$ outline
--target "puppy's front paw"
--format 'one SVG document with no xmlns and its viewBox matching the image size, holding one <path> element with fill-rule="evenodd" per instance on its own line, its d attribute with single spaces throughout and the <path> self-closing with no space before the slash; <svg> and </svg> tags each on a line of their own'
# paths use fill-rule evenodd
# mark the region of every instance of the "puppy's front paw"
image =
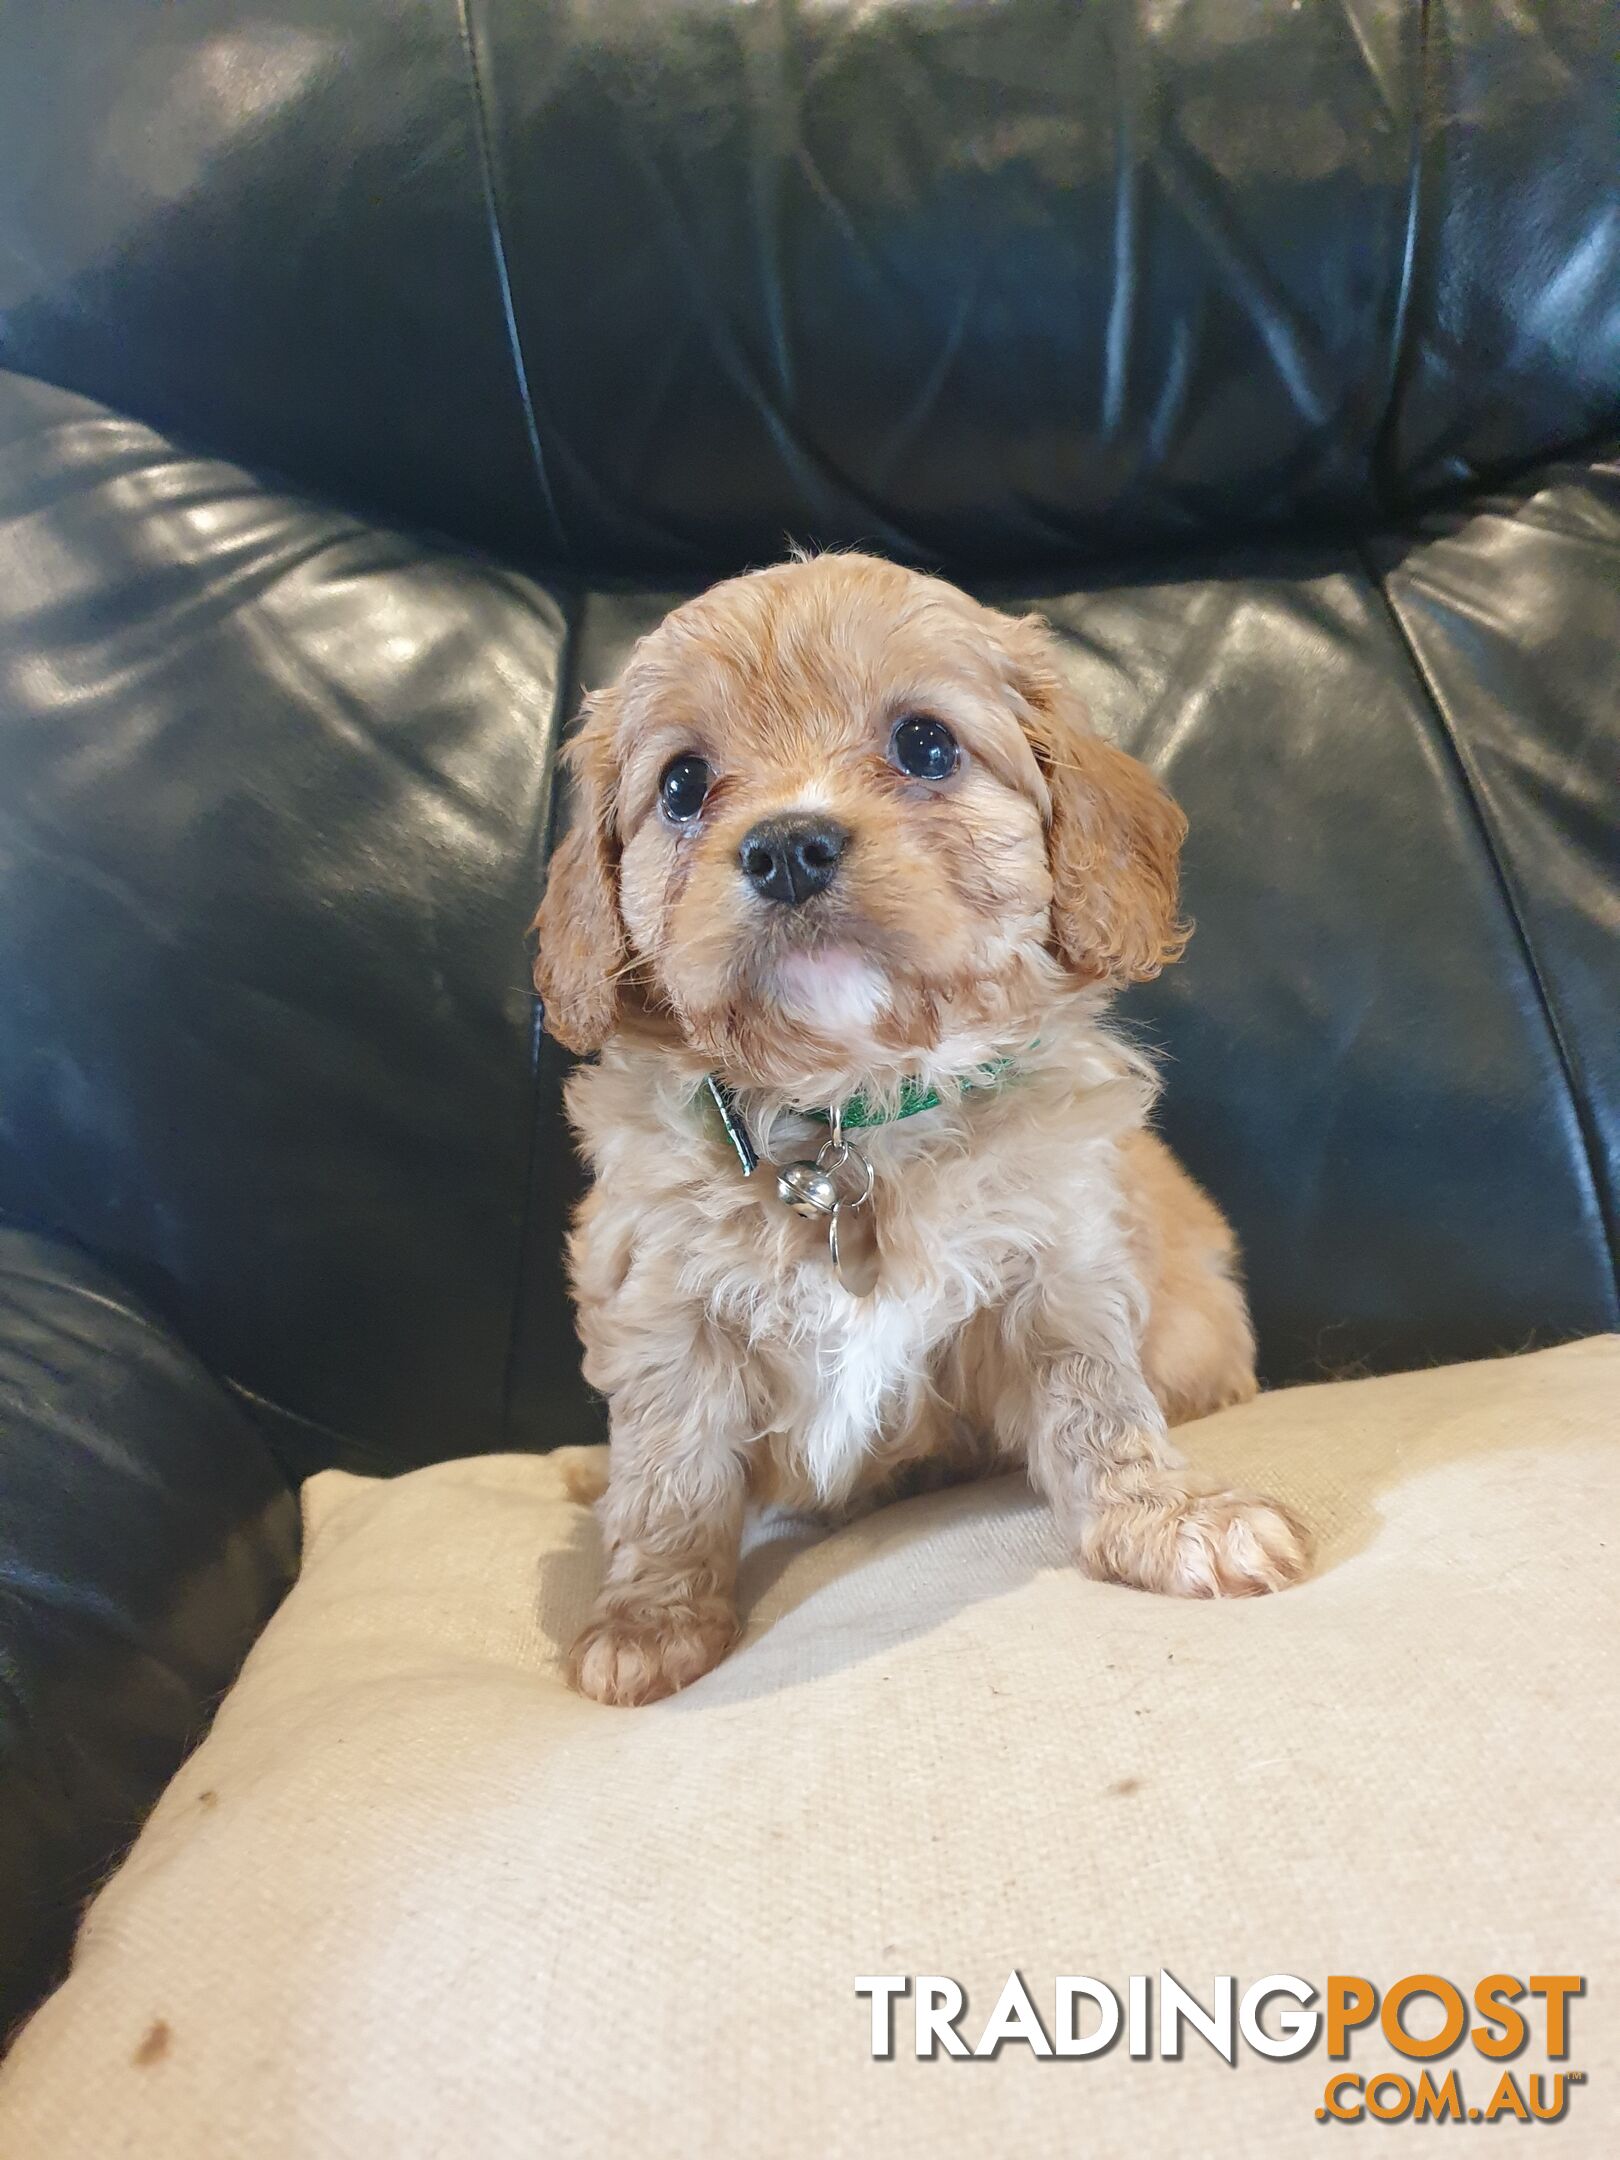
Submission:
<svg viewBox="0 0 1620 2160">
<path fill-rule="evenodd" d="M 1170 1493 L 1106 1503 L 1088 1520 L 1081 1535 L 1080 1559 L 1089 1574 L 1165 1594 L 1192 1597 L 1254 1596 L 1281 1589 L 1301 1579 L 1309 1559 L 1309 1541 L 1304 1529 L 1277 1503 L 1257 1496 L 1225 1491 L 1207 1494 Z"/>
<path fill-rule="evenodd" d="M 636 1707 L 678 1692 L 718 1664 L 736 1640 L 739 1625 L 734 1607 L 722 1600 L 706 1600 L 700 1603 L 604 1611 L 577 1638 L 569 1658 L 569 1681 L 579 1692 L 603 1704 Z"/>
</svg>

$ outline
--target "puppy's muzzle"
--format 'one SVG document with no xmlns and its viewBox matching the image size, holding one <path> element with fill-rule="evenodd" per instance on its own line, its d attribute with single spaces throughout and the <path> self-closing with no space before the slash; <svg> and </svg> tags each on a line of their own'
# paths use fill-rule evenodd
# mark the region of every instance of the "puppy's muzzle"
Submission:
<svg viewBox="0 0 1620 2160">
<path fill-rule="evenodd" d="M 850 838 L 847 828 L 829 819 L 787 816 L 761 821 L 747 835 L 739 848 L 739 862 L 752 888 L 766 900 L 796 907 L 831 885 Z"/>
</svg>

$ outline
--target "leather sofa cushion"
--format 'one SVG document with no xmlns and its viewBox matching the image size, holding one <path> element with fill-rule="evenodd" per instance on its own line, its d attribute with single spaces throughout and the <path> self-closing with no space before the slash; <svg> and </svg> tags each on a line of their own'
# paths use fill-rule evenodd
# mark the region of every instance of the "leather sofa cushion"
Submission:
<svg viewBox="0 0 1620 2160">
<path fill-rule="evenodd" d="M 0 1222 L 0 2040 L 62 1974 L 78 1913 L 201 1733 L 243 1658 L 298 1570 L 299 1503 L 253 1422 L 178 1337 L 85 1253 Z"/>
<path fill-rule="evenodd" d="M 568 1693 L 558 1667 L 599 1571 L 592 1517 L 570 1494 L 571 1455 L 451 1461 L 386 1483 L 328 1471 L 307 1487 L 308 1562 L 214 1726 L 89 1914 L 71 1978 L 24 2033 L 0 2081 L 0 2147 L 11 2160 L 302 2160 L 387 2147 L 396 2160 L 535 2153 L 1076 2151 L 1075 2137 L 1142 2158 L 1307 2151 L 1330 2065 L 1323 2048 L 1288 2062 L 1241 2050 L 1235 2072 L 1193 2034 L 1179 2060 L 1037 2061 L 1018 2043 L 990 2062 L 916 2061 L 906 2004 L 893 2060 L 872 2061 L 864 1974 L 948 1974 L 966 1987 L 971 2043 L 1014 1967 L 1049 2018 L 1055 1976 L 1171 1972 L 1204 2002 L 1217 1976 L 1440 1973 L 1466 1988 L 1491 1971 L 1585 1974 L 1566 2066 L 1587 2072 L 1556 2143 L 1563 2154 L 1613 2152 L 1620 2032 L 1600 2008 L 1620 1983 L 1620 1890 L 1612 1863 L 1619 1515 L 1620 1337 L 1519 1359 L 1278 1393 L 1187 1430 L 1190 1455 L 1283 1493 L 1317 1528 L 1319 1569 L 1300 1589 L 1258 1604 L 1184 1605 L 1084 1581 L 1065 1564 L 1044 1511 L 1012 1480 L 896 1506 L 831 1536 L 777 1522 L 754 1539 L 743 1573 L 747 1636 L 732 1660 L 683 1696 L 639 1713 L 602 1709 Z M 1450 2059 L 1469 2103 L 1487 2103 L 1502 2069 L 1466 2047 Z M 1367 2077 L 1396 2058 L 1368 2032 L 1347 2066 Z M 1538 2022 L 1519 2079 L 1548 2069 Z"/>
</svg>

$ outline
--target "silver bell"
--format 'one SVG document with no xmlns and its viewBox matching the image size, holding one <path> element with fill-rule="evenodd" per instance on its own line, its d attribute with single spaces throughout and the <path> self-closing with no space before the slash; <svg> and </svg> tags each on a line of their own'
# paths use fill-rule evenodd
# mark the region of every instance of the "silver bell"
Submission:
<svg viewBox="0 0 1620 2160">
<path fill-rule="evenodd" d="M 839 1203 L 835 1181 L 813 1161 L 796 1161 L 782 1168 L 778 1174 L 777 1187 L 780 1198 L 796 1214 L 809 1219 L 831 1217 Z"/>
</svg>

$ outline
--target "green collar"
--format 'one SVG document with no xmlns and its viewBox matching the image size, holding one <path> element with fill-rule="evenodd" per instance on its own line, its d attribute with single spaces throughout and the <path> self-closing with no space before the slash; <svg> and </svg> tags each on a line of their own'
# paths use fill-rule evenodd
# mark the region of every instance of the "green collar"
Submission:
<svg viewBox="0 0 1620 2160">
<path fill-rule="evenodd" d="M 897 1107 L 891 1111 L 879 1110 L 858 1093 L 847 1101 L 841 1110 L 841 1129 L 847 1133 L 897 1121 L 940 1106 L 942 1098 L 937 1090 L 911 1080 L 904 1085 Z M 725 1137 L 737 1156 L 744 1178 L 753 1175 L 761 1159 L 731 1088 L 715 1074 L 708 1074 L 700 1090 L 716 1113 Z M 1005 1056 L 981 1066 L 962 1080 L 964 1090 L 994 1086 L 1017 1061 Z M 828 1109 L 804 1109 L 797 1113 L 821 1124 L 832 1124 Z"/>
<path fill-rule="evenodd" d="M 910 1079 L 904 1085 L 897 1105 L 889 1111 L 870 1104 L 864 1095 L 858 1093 L 843 1104 L 841 1120 L 844 1131 L 857 1131 L 899 1121 L 940 1106 L 942 1098 L 937 1090 Z M 1013 1061 L 1005 1057 L 978 1069 L 964 1080 L 964 1087 L 984 1087 L 994 1084 Z M 831 1124 L 831 1115 L 827 1109 L 810 1109 L 801 1113 L 818 1123 Z"/>
</svg>

